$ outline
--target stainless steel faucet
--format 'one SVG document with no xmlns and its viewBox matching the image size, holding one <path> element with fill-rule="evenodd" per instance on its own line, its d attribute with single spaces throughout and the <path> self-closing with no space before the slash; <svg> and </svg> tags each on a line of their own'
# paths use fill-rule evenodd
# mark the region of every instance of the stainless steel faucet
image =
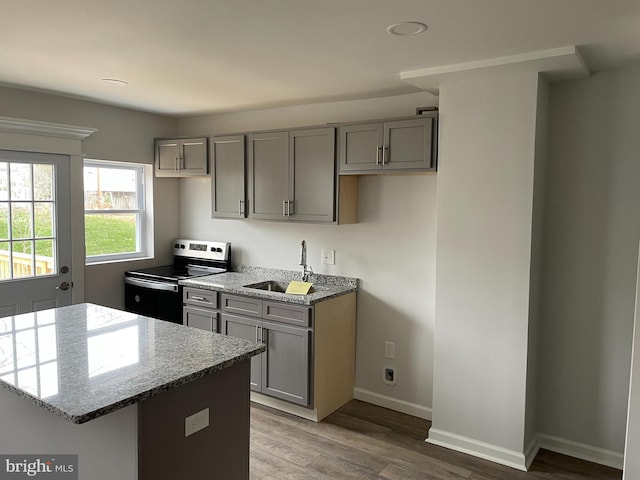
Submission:
<svg viewBox="0 0 640 480">
<path fill-rule="evenodd" d="M 300 265 L 303 266 L 302 281 L 308 282 L 311 276 L 314 273 L 311 267 L 307 265 L 307 260 L 306 241 L 302 240 L 301 246 L 300 259 Z"/>
</svg>

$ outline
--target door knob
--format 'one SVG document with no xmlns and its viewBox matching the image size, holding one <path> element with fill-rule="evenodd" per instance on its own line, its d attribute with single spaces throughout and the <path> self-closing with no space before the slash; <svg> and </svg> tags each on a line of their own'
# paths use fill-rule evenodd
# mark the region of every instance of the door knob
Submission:
<svg viewBox="0 0 640 480">
<path fill-rule="evenodd" d="M 72 285 L 68 282 L 64 282 L 57 286 L 56 285 L 56 289 L 65 291 L 69 289 L 71 286 Z"/>
</svg>

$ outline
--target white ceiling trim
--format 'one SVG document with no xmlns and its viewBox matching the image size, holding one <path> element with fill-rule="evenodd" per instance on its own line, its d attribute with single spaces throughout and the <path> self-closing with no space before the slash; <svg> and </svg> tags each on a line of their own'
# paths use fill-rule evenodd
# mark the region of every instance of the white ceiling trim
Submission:
<svg viewBox="0 0 640 480">
<path fill-rule="evenodd" d="M 9 117 L 0 117 L 0 132 L 7 133 L 34 135 L 52 137 L 75 140 L 83 140 L 98 130 L 94 128 L 77 126 L 63 124 L 35 121 Z"/>
<path fill-rule="evenodd" d="M 439 67 L 428 68 L 401 72 L 400 79 L 437 96 L 439 86 L 452 81 L 457 81 L 475 77 L 509 73 L 528 72 L 544 73 L 551 80 L 586 77 L 590 76 L 590 71 L 576 45 L 552 49 L 530 52 L 516 55 L 500 57 Z"/>
</svg>

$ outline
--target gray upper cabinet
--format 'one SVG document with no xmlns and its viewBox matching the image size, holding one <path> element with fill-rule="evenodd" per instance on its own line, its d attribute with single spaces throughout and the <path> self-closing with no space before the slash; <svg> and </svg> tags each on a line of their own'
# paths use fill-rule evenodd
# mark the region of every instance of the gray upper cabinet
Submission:
<svg viewBox="0 0 640 480">
<path fill-rule="evenodd" d="M 289 172 L 290 184 L 289 190 L 290 194 L 289 215 L 292 219 L 304 221 L 330 222 L 334 220 L 335 165 L 335 128 L 316 128 L 304 130 L 290 131 L 290 168 Z"/>
<path fill-rule="evenodd" d="M 267 133 L 248 134 L 248 163 L 249 206 L 248 217 L 258 219 L 282 219 L 287 217 L 289 182 L 289 135 L 288 131 Z"/>
<path fill-rule="evenodd" d="M 212 217 L 223 218 L 244 218 L 246 214 L 245 171 L 245 141 L 244 134 L 224 137 L 215 137 L 212 141 L 212 184 Z"/>
<path fill-rule="evenodd" d="M 313 128 L 297 130 L 250 134 L 248 138 L 248 170 L 249 202 L 248 217 L 258 219 L 270 219 L 313 222 L 333 222 L 335 218 L 335 128 Z"/>
<path fill-rule="evenodd" d="M 158 177 L 175 177 L 204 176 L 208 175 L 208 140 L 205 136 L 196 138 L 166 139 L 155 139 L 155 175 Z"/>
<path fill-rule="evenodd" d="M 408 171 L 436 171 L 436 145 L 437 113 L 407 119 L 384 121 L 385 122 L 349 124 L 340 127 L 339 136 L 339 148 L 340 174 L 362 174 L 385 173 Z"/>
</svg>

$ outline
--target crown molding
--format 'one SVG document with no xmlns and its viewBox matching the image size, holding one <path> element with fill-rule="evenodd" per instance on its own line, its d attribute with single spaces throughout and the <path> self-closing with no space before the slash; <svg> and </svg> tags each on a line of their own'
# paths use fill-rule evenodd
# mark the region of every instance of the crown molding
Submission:
<svg viewBox="0 0 640 480">
<path fill-rule="evenodd" d="M 54 123 L 36 121 L 9 117 L 4 117 L 0 116 L 0 132 L 36 135 L 76 140 L 81 141 L 97 131 L 97 129 L 93 128 Z"/>
</svg>

